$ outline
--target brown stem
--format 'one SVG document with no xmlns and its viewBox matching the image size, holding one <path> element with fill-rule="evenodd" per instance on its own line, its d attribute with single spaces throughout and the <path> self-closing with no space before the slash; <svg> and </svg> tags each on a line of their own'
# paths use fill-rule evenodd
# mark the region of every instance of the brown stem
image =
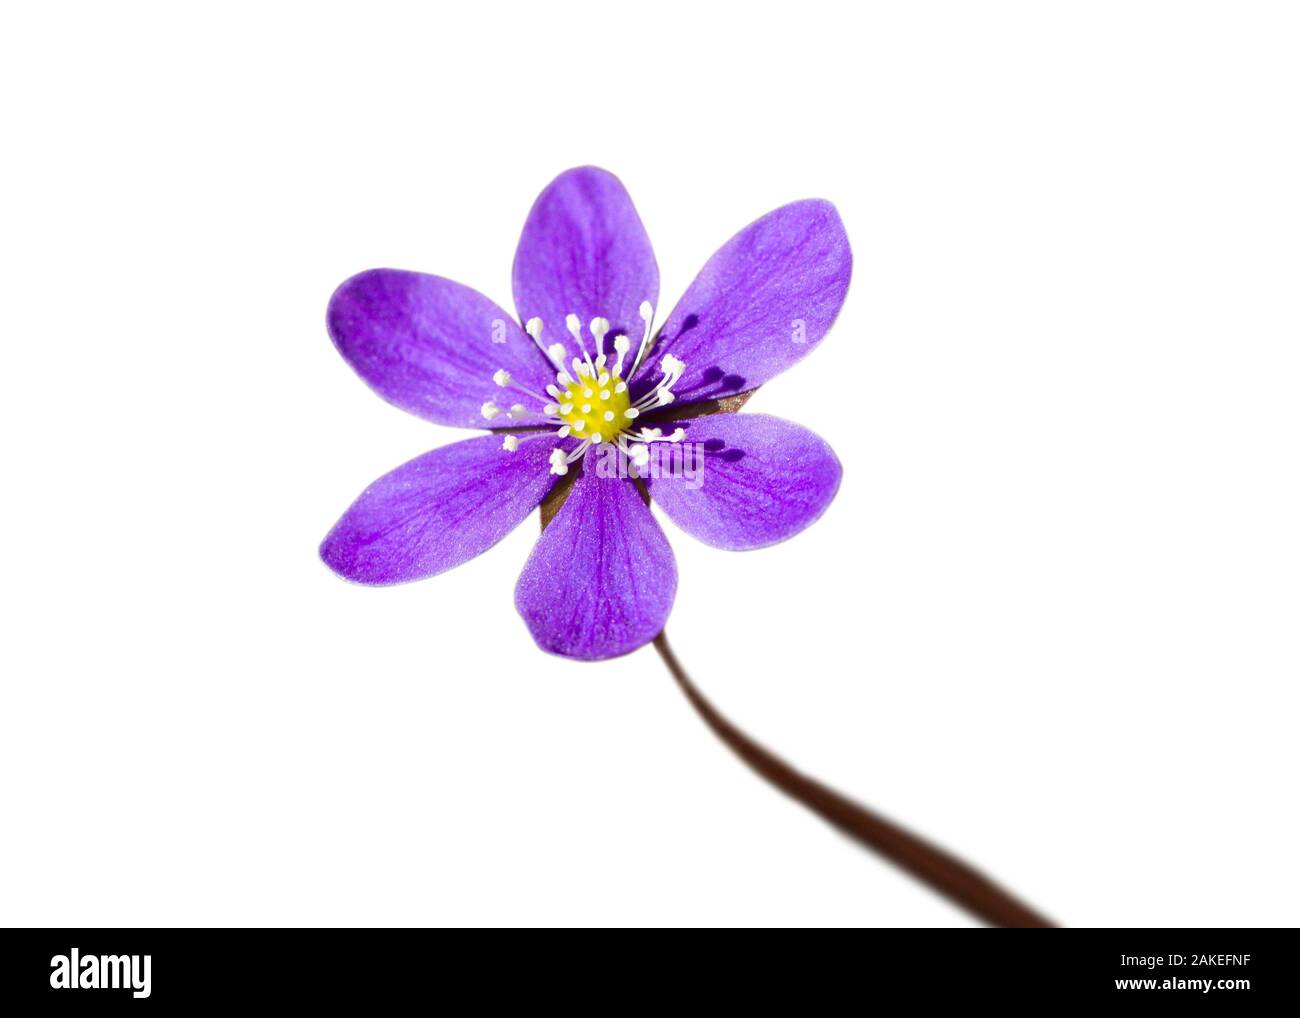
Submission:
<svg viewBox="0 0 1300 1018">
<path fill-rule="evenodd" d="M 1050 928 L 1056 926 L 964 862 L 800 772 L 749 737 L 715 709 L 694 686 L 668 643 L 665 631 L 655 638 L 653 644 L 690 703 L 713 732 L 760 776 L 858 842 L 885 857 L 977 917 L 994 926 L 1009 928 Z"/>
</svg>

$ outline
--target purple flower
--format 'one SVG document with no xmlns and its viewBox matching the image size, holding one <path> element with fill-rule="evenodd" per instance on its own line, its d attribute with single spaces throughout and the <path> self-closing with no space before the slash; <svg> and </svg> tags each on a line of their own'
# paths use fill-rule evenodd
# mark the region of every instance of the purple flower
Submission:
<svg viewBox="0 0 1300 1018">
<path fill-rule="evenodd" d="M 338 575 L 365 584 L 391 584 L 435 576 L 491 548 L 538 507 L 553 487 L 566 497 L 526 563 L 516 589 L 516 604 L 539 647 L 587 661 L 622 655 L 652 640 L 665 625 L 678 582 L 672 550 L 643 497 L 643 489 L 679 527 L 712 546 L 734 550 L 760 548 L 791 537 L 819 518 L 836 493 L 842 470 L 825 441 L 798 425 L 768 415 L 719 413 L 725 399 L 749 393 L 809 353 L 829 330 L 843 302 L 851 274 L 851 251 L 839 217 L 830 203 L 811 199 L 783 206 L 746 227 L 713 255 L 659 330 L 653 326 L 659 279 L 651 243 L 623 185 L 607 171 L 587 166 L 561 174 L 534 203 L 515 254 L 512 289 L 523 330 L 506 312 L 472 289 L 436 276 L 386 269 L 366 271 L 344 282 L 329 301 L 329 334 L 347 362 L 384 400 L 438 424 L 487 429 L 491 433 L 430 451 L 375 481 L 348 509 L 320 546 L 322 558 Z"/>
</svg>

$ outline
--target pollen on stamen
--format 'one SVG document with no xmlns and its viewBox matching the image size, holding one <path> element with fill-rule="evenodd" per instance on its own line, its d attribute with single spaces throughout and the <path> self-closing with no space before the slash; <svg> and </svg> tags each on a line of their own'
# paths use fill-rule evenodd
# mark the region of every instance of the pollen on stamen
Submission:
<svg viewBox="0 0 1300 1018">
<path fill-rule="evenodd" d="M 481 405 L 480 412 L 484 419 L 491 420 L 498 416 L 502 410 L 491 401 L 487 401 Z"/>
<path fill-rule="evenodd" d="M 514 435 L 506 435 L 503 439 L 502 448 L 506 451 L 512 452 L 517 451 L 519 444 L 518 438 Z"/>
<path fill-rule="evenodd" d="M 500 387 L 504 387 L 510 384 L 512 377 L 505 369 L 500 369 L 493 374 L 493 381 Z"/>
</svg>

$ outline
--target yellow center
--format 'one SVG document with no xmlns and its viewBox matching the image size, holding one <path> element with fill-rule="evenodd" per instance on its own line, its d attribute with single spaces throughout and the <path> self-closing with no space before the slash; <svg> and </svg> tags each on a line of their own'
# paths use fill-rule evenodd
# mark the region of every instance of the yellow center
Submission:
<svg viewBox="0 0 1300 1018">
<path fill-rule="evenodd" d="M 598 434 L 602 441 L 610 441 L 633 422 L 625 415 L 630 406 L 630 397 L 618 374 L 601 371 L 597 378 L 581 377 L 567 387 L 560 401 L 560 419 L 571 428 L 574 438 L 593 439 Z"/>
</svg>

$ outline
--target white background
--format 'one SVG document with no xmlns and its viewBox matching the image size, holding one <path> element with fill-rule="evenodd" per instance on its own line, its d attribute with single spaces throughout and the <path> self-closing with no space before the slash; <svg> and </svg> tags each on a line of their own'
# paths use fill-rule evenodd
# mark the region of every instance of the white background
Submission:
<svg viewBox="0 0 1300 1018">
<path fill-rule="evenodd" d="M 337 282 L 373 265 L 432 271 L 464 281 L 511 308 L 509 265 L 535 193 L 565 167 L 596 162 L 623 177 L 657 246 L 665 313 L 712 250 L 764 211 L 814 195 L 837 203 L 855 249 L 855 279 L 839 323 L 816 354 L 764 388 L 750 407 L 804 422 L 832 442 L 846 469 L 838 501 L 813 529 L 779 548 L 739 555 L 704 548 L 667 524 L 682 578 L 669 633 L 703 689 L 746 728 L 804 768 L 953 848 L 1067 925 L 1286 925 L 1298 920 L 1296 778 L 1300 260 L 1297 28 L 1293 7 L 1258 4 L 842 4 L 800 4 L 112 5 L 9 7 L 0 26 L 3 331 L 3 676 L 0 680 L 0 919 L 7 924 L 969 924 L 964 915 L 802 812 L 749 773 L 700 725 L 651 650 L 595 666 L 538 652 L 511 604 L 534 522 L 473 563 L 429 582 L 378 591 L 341 583 L 315 557 L 318 540 L 369 480 L 457 434 L 384 405 L 348 370 L 325 336 L 324 305 Z"/>
</svg>

